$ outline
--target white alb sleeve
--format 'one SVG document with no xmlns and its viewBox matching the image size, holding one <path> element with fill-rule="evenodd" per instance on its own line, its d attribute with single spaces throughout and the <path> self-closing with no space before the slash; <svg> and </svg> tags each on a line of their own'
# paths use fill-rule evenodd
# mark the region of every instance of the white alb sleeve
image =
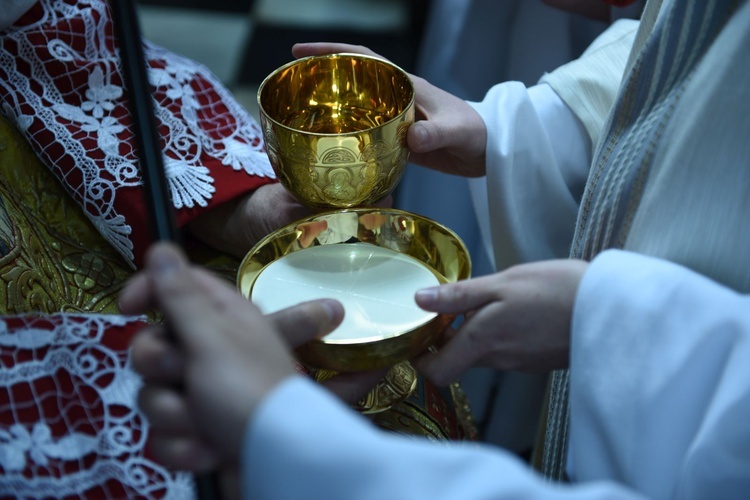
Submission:
<svg viewBox="0 0 750 500">
<path fill-rule="evenodd" d="M 653 498 L 701 499 L 706 498 L 746 498 L 750 490 L 750 299 L 681 266 L 666 261 L 623 251 L 609 250 L 594 259 L 578 290 L 572 325 L 571 376 L 571 421 L 569 455 L 575 480 L 584 482 L 613 477 Z"/>
<path fill-rule="evenodd" d="M 622 19 L 615 22 L 590 45 L 581 57 L 562 66 L 543 76 L 539 82 L 549 84 L 581 121 L 590 137 L 592 144 L 597 144 L 617 96 L 639 26 L 639 21 Z"/>
<path fill-rule="evenodd" d="M 492 88 L 481 103 L 472 103 L 487 125 L 487 195 L 496 266 L 498 270 L 520 263 L 568 256 L 580 201 L 588 174 L 591 158 L 591 143 L 584 126 L 550 87 L 544 83 L 528 89 L 520 82 L 505 82 Z"/>
<path fill-rule="evenodd" d="M 544 76 L 539 85 L 526 89 L 520 82 L 506 82 L 493 87 L 482 102 L 473 104 L 487 124 L 487 202 L 497 270 L 519 263 L 568 256 L 581 196 L 588 176 L 593 151 L 617 94 L 639 24 L 635 21 L 621 20 L 616 22 L 597 38 L 581 57 Z M 475 203 L 482 197 L 476 195 L 477 186 L 485 180 L 476 180 L 472 182 Z"/>
<path fill-rule="evenodd" d="M 323 389 L 306 379 L 295 377 L 281 384 L 262 404 L 247 427 L 243 455 L 243 492 L 246 499 L 295 500 L 306 498 L 324 498 L 328 500 L 438 500 L 507 499 L 532 498 L 584 500 L 595 499 L 632 499 L 640 497 L 613 483 L 601 482 L 578 486 L 554 485 L 544 481 L 516 457 L 500 449 L 478 444 L 439 444 L 424 439 L 399 436 L 378 430 Z"/>
</svg>

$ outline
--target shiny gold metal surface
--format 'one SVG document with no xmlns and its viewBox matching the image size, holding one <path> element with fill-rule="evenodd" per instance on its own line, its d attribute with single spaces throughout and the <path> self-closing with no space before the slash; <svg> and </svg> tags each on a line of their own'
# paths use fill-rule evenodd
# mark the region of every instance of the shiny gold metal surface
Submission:
<svg viewBox="0 0 750 500">
<path fill-rule="evenodd" d="M 417 386 L 418 374 L 413 365 L 408 361 L 403 361 L 390 368 L 380 383 L 358 402 L 353 405 L 354 409 L 361 414 L 370 415 L 383 412 L 406 400 L 415 390 Z M 336 375 L 337 372 L 330 370 L 315 370 L 314 377 L 316 381 L 322 382 Z"/>
<path fill-rule="evenodd" d="M 406 131 L 414 119 L 414 87 L 407 73 L 393 64 L 377 58 L 354 54 L 334 54 L 299 59 L 277 69 L 261 83 L 258 93 L 260 120 L 269 158 L 280 181 L 299 202 L 316 209 L 328 209 L 370 206 L 390 193 L 402 176 L 409 154 L 406 144 Z"/>
<path fill-rule="evenodd" d="M 266 266 L 280 258 L 313 246 L 364 242 L 390 249 L 412 257 L 433 272 L 440 283 L 449 283 L 469 278 L 471 265 L 469 253 L 461 240 L 451 230 L 432 220 L 412 213 L 395 209 L 361 208 L 324 213 L 300 220 L 276 231 L 262 240 L 246 255 L 238 270 L 237 285 L 244 297 L 251 297 L 255 282 Z M 453 320 L 453 316 L 439 315 L 419 327 L 391 337 L 364 341 L 342 339 L 334 340 L 314 340 L 296 349 L 297 358 L 308 366 L 342 372 L 369 370 L 391 366 L 422 353 Z"/>
</svg>

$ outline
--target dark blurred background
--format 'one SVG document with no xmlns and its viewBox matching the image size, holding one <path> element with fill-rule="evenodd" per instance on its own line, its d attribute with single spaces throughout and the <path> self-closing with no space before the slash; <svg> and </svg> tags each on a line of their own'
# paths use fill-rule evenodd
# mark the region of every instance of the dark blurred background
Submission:
<svg viewBox="0 0 750 500">
<path fill-rule="evenodd" d="M 414 68 L 430 0 L 138 0 L 142 28 L 146 38 L 157 44 L 207 65 L 235 94 L 240 102 L 256 114 L 255 95 L 258 84 L 274 69 L 292 59 L 290 50 L 293 43 L 307 41 L 336 41 L 365 45 L 410 71 Z"/>
</svg>

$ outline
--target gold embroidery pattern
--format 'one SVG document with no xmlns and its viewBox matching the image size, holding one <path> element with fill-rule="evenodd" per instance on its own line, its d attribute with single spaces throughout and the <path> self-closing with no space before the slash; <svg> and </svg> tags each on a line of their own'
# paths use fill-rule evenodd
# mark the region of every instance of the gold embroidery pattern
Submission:
<svg viewBox="0 0 750 500">
<path fill-rule="evenodd" d="M 99 234 L 74 202 L 66 194 L 49 171 L 42 165 L 22 138 L 5 119 L 0 119 L 0 192 L 5 208 L 6 222 L 13 234 L 12 249 L 0 258 L 0 312 L 7 313 L 72 311 L 116 313 L 117 294 L 131 271 L 121 258 Z"/>
</svg>

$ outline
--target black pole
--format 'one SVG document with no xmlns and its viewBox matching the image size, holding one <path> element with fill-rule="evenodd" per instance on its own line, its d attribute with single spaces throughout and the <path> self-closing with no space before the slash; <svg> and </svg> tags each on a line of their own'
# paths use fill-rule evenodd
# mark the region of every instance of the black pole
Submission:
<svg viewBox="0 0 750 500">
<path fill-rule="evenodd" d="M 174 210 L 171 204 L 152 99 L 141 35 L 133 0 L 110 0 L 117 43 L 121 57 L 129 111 L 132 118 L 138 158 L 150 217 L 153 240 L 180 244 L 180 239 L 174 216 Z M 199 500 L 220 499 L 218 477 L 215 473 L 195 477 L 197 492 Z"/>
<path fill-rule="evenodd" d="M 151 230 L 154 241 L 165 241 L 179 243 L 179 236 L 174 219 L 174 211 L 170 199 L 157 126 L 139 27 L 134 5 L 132 0 L 110 0 L 116 37 L 123 69 L 128 106 L 133 124 L 138 158 L 151 220 Z"/>
</svg>

